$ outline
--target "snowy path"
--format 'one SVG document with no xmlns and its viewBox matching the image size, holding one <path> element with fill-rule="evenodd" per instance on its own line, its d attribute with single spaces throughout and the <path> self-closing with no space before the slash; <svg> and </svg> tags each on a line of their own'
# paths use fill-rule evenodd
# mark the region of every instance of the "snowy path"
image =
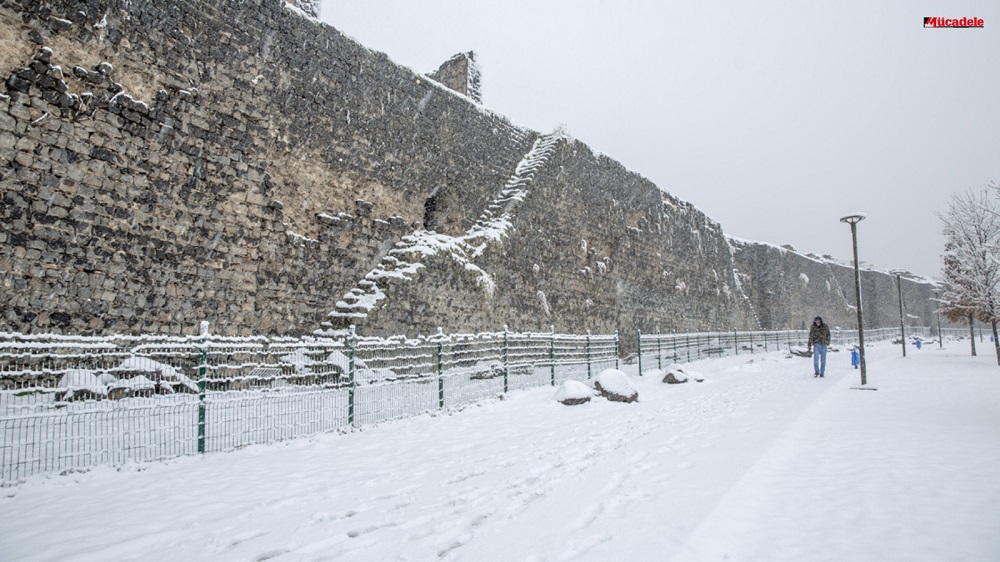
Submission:
<svg viewBox="0 0 1000 562">
<path fill-rule="evenodd" d="M 832 369 L 826 380 L 812 379 L 807 360 L 772 354 L 704 361 L 694 366 L 708 378 L 703 384 L 670 385 L 635 377 L 641 402 L 629 405 L 598 401 L 570 408 L 552 402 L 549 388 L 512 393 L 507 399 L 447 415 L 423 416 L 362 431 L 136 467 L 32 480 L 20 487 L 0 491 L 0 560 L 218 559 L 223 560 L 671 560 L 777 560 L 992 559 L 1000 550 L 1000 485 L 997 481 L 1000 372 L 988 357 L 964 358 L 961 343 L 951 352 L 926 349 L 903 361 L 893 347 L 874 348 L 869 359 L 870 378 L 879 392 L 849 391 L 858 378 L 842 354 L 831 354 Z M 957 382 L 941 386 L 942 376 Z"/>
</svg>

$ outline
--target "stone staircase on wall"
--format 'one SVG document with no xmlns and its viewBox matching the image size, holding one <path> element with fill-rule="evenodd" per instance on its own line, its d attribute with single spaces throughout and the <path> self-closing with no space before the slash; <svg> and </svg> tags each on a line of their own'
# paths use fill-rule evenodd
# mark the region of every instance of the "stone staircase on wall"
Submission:
<svg viewBox="0 0 1000 562">
<path fill-rule="evenodd" d="M 337 302 L 333 311 L 328 314 L 332 321 L 323 324 L 325 328 L 344 327 L 349 323 L 363 320 L 388 297 L 383 289 L 387 283 L 395 281 L 411 281 L 424 266 L 423 261 L 434 256 L 446 256 L 460 267 L 477 275 L 477 282 L 487 294 L 492 294 L 495 285 L 488 273 L 474 263 L 473 259 L 482 255 L 491 242 L 499 242 L 510 233 L 512 214 L 517 205 L 526 198 L 536 173 L 546 162 L 564 136 L 560 131 L 538 137 L 528 152 L 517 165 L 513 174 L 498 194 L 482 213 L 476 223 L 460 236 L 450 236 L 427 230 L 417 230 L 401 239 L 373 269 Z"/>
</svg>

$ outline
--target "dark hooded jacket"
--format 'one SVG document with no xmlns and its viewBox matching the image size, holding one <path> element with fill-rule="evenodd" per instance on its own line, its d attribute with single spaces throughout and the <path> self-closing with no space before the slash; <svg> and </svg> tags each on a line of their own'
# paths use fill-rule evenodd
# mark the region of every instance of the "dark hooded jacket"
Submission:
<svg viewBox="0 0 1000 562">
<path fill-rule="evenodd" d="M 820 320 L 820 326 L 816 325 L 814 320 L 809 333 L 808 345 L 811 346 L 814 344 L 820 344 L 824 346 L 829 346 L 831 339 L 831 333 L 828 325 L 823 322 L 821 318 L 817 318 Z"/>
</svg>

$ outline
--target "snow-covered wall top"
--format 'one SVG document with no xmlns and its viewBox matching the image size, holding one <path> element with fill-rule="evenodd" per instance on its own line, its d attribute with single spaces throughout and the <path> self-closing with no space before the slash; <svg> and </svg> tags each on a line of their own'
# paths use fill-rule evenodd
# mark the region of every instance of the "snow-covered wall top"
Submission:
<svg viewBox="0 0 1000 562">
<path fill-rule="evenodd" d="M 794 284 L 781 297 L 765 298 L 775 288 L 759 284 L 777 264 L 741 258 L 769 252 L 736 252 L 715 222 L 614 161 L 558 134 L 541 137 L 346 37 L 283 0 L 177 0 L 167 3 L 144 0 L 0 0 L 0 318 L 2 330 L 27 332 L 195 334 L 204 319 L 216 334 L 287 333 L 337 330 L 352 322 L 369 334 L 494 330 L 506 323 L 517 329 L 657 331 L 796 326 L 805 310 L 788 309 Z M 822 276 L 803 270 L 791 276 L 805 292 Z"/>
</svg>

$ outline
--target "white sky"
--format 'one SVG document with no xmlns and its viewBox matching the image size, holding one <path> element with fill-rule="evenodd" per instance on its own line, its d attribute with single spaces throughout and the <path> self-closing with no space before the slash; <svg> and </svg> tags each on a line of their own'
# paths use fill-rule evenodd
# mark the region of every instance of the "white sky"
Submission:
<svg viewBox="0 0 1000 562">
<path fill-rule="evenodd" d="M 864 211 L 868 219 L 859 225 L 859 257 L 881 269 L 902 268 L 938 278 L 943 241 L 935 211 L 943 211 L 951 194 L 1000 181 L 1000 2 L 814 2 L 624 1 L 480 1 L 322 0 L 322 19 L 360 42 L 421 73 L 430 72 L 456 52 L 476 50 L 483 73 L 483 104 L 541 133 L 563 124 L 570 134 L 709 214 L 731 236 L 794 246 L 800 250 L 851 259 L 850 229 L 837 219 L 850 211 Z M 984 18 L 985 29 L 923 29 L 923 16 Z"/>
</svg>

